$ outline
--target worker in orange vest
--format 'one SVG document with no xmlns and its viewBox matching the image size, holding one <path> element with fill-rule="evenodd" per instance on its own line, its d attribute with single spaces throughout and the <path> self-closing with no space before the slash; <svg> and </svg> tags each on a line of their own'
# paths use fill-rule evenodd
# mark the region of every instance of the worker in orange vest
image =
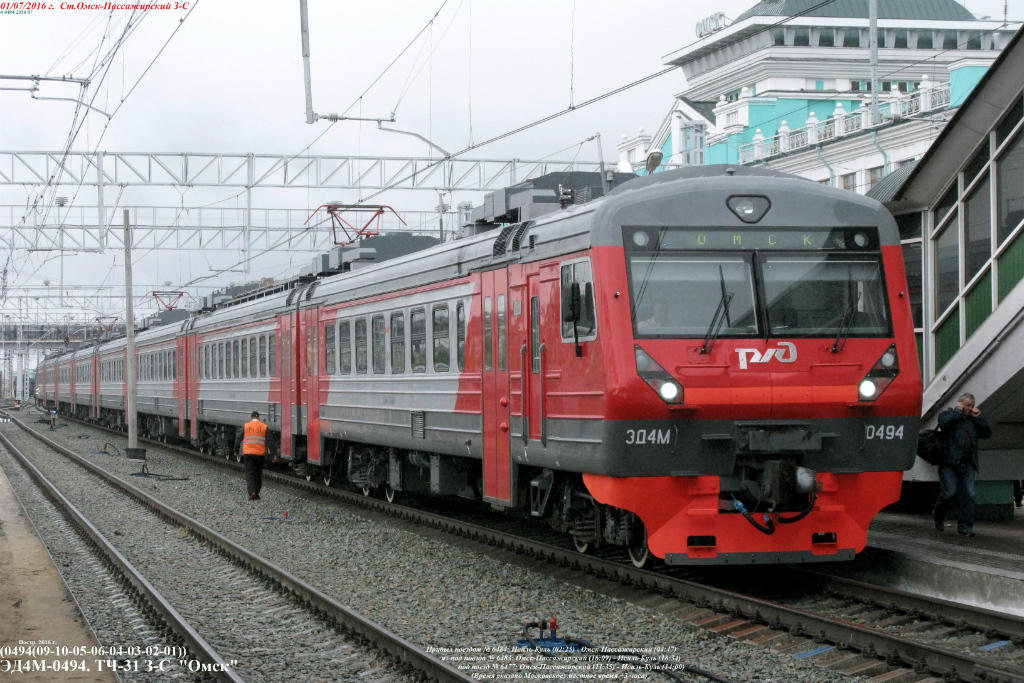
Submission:
<svg viewBox="0 0 1024 683">
<path fill-rule="evenodd" d="M 244 425 L 237 433 L 234 445 L 234 453 L 237 458 L 241 446 L 245 466 L 247 487 L 250 500 L 260 500 L 259 493 L 262 487 L 262 472 L 267 452 L 266 440 L 268 429 L 267 425 L 259 420 L 259 412 L 254 410 L 251 414 L 252 420 Z"/>
</svg>

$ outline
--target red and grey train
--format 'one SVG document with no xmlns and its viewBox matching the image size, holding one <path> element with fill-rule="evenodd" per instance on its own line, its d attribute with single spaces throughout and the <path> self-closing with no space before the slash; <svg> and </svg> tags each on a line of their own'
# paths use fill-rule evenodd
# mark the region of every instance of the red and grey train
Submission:
<svg viewBox="0 0 1024 683">
<path fill-rule="evenodd" d="M 622 184 L 603 197 L 370 266 L 291 287 L 137 335 L 140 432 L 227 455 L 236 428 L 257 408 L 270 426 L 272 456 L 303 472 L 393 497 L 400 491 L 468 496 L 502 509 L 544 519 L 570 535 L 579 550 L 624 545 L 638 566 L 655 556 L 670 564 L 743 564 L 850 559 L 865 546 L 868 526 L 879 511 L 899 498 L 903 472 L 914 464 L 922 385 L 897 226 L 885 209 L 873 200 L 774 172 L 709 166 L 646 176 Z M 38 371 L 37 399 L 42 405 L 106 424 L 124 424 L 124 339 L 46 359 Z"/>
</svg>

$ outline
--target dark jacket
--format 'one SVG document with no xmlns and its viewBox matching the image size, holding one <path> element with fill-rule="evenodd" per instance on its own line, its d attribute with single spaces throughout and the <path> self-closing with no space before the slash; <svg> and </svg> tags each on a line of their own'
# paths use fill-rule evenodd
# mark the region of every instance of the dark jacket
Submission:
<svg viewBox="0 0 1024 683">
<path fill-rule="evenodd" d="M 236 455 L 240 453 L 244 435 L 244 426 L 239 428 L 236 433 L 236 437 L 234 442 L 233 453 Z"/>
<path fill-rule="evenodd" d="M 956 464 L 962 462 L 969 431 L 968 423 L 972 421 L 975 427 L 971 453 L 970 464 L 975 471 L 979 471 L 978 450 L 977 439 L 986 439 L 992 437 L 992 430 L 985 418 L 965 416 L 961 410 L 954 407 L 941 412 L 938 418 L 938 425 L 948 439 L 947 462 L 951 464 Z"/>
</svg>

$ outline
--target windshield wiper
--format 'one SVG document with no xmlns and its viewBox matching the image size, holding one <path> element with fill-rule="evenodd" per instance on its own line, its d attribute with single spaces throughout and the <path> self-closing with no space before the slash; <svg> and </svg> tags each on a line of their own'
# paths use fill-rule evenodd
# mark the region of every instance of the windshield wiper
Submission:
<svg viewBox="0 0 1024 683">
<path fill-rule="evenodd" d="M 721 298 L 705 337 L 704 343 L 700 351 L 701 354 L 707 354 L 712 350 L 720 333 L 723 323 L 728 323 L 729 327 L 732 327 L 729 309 L 729 304 L 734 295 L 727 292 L 724 277 L 724 272 L 721 265 L 719 264 L 721 293 Z"/>
<path fill-rule="evenodd" d="M 840 322 L 835 341 L 831 349 L 831 353 L 839 353 L 844 349 L 846 341 L 849 335 L 849 331 L 860 299 L 860 294 L 855 292 L 855 285 L 852 278 L 852 269 L 848 269 L 848 305 Z"/>
</svg>

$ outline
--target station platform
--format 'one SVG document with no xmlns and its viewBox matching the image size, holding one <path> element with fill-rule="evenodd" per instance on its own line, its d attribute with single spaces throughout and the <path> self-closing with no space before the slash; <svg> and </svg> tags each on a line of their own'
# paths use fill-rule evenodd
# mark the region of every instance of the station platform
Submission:
<svg viewBox="0 0 1024 683">
<path fill-rule="evenodd" d="M 46 640 L 57 646 L 98 646 L 95 638 L 52 560 L 46 547 L 37 534 L 16 497 L 4 472 L 0 469 L 0 589 L 0 648 Z M 85 683 L 118 683 L 119 679 L 110 671 L 74 672 L 34 671 L 19 673 L 12 672 L 12 680 L 46 683 L 69 681 Z M 4 655 L 0 652 L 0 675 L 9 668 Z M 32 657 L 7 656 L 6 660 L 32 661 Z M 35 657 L 51 662 L 57 657 Z"/>
<path fill-rule="evenodd" d="M 936 531 L 931 515 L 884 512 L 878 515 L 869 530 L 867 548 L 852 562 L 829 566 L 828 572 L 908 591 L 968 604 L 1024 617 L 1024 509 L 1014 508 L 1013 519 L 1005 521 L 978 521 L 974 526 L 975 538 L 966 538 L 957 534 L 956 520 L 948 521 L 943 532 Z"/>
</svg>

